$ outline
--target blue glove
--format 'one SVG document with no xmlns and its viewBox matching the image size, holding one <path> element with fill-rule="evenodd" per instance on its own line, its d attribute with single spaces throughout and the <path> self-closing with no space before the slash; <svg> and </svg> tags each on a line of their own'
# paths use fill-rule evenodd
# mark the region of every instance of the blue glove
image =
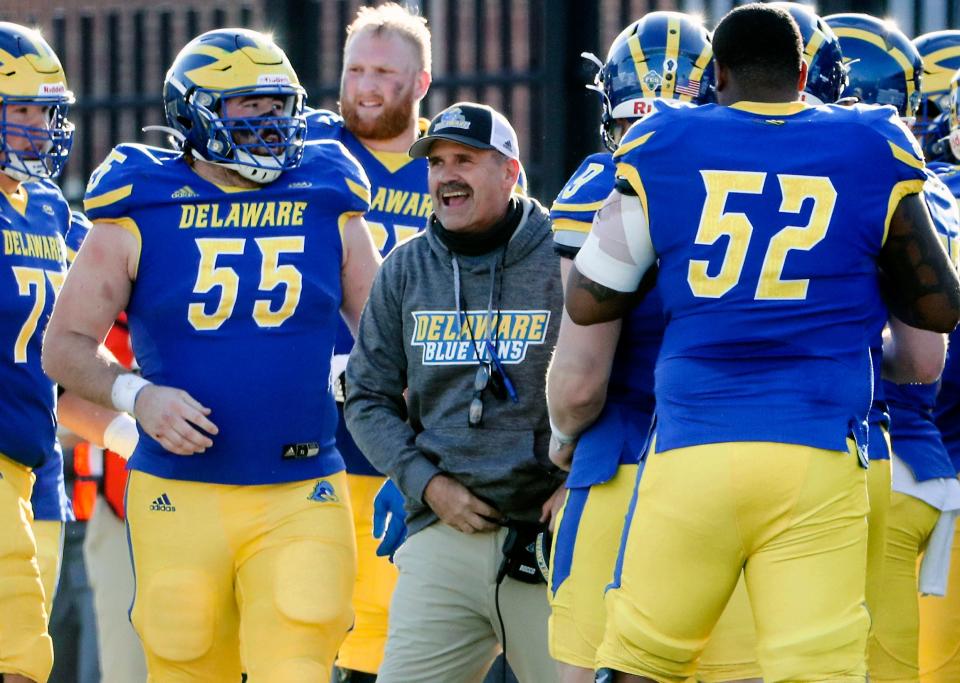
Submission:
<svg viewBox="0 0 960 683">
<path fill-rule="evenodd" d="M 388 556 L 392 563 L 394 554 L 406 538 L 407 532 L 405 521 L 404 500 L 403 496 L 391 479 L 387 479 L 378 492 L 374 500 L 373 537 L 382 539 L 376 551 L 376 555 L 381 557 Z"/>
</svg>

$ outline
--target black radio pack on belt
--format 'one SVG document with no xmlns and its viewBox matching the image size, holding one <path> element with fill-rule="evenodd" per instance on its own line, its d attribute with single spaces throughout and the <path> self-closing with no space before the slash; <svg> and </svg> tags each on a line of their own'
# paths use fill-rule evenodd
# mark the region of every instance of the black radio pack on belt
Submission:
<svg viewBox="0 0 960 683">
<path fill-rule="evenodd" d="M 505 575 L 522 582 L 533 584 L 546 583 L 549 564 L 549 554 L 552 536 L 546 526 L 540 523 L 510 520 L 504 523 L 508 530 L 502 549 L 503 559 L 500 566 L 497 579 L 498 584 Z"/>
</svg>

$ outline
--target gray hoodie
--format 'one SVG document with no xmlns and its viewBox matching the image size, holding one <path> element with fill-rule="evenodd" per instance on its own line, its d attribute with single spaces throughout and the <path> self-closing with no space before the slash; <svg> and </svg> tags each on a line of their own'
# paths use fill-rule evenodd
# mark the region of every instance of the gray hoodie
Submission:
<svg viewBox="0 0 960 683">
<path fill-rule="evenodd" d="M 563 305 L 559 260 L 552 247 L 550 217 L 544 208 L 533 199 L 523 199 L 524 217 L 506 247 L 484 257 L 455 257 L 438 239 L 431 228 L 391 251 L 376 277 L 347 368 L 346 423 L 354 439 L 371 463 L 395 481 L 405 498 L 409 533 L 413 534 L 438 519 L 422 499 L 428 480 L 443 471 L 511 519 L 537 520 L 542 504 L 564 479 L 548 458 L 549 427 L 545 399 L 545 372 L 557 338 Z M 483 422 L 481 428 L 468 427 L 468 410 L 479 363 L 475 349 L 485 349 L 484 339 L 495 345 L 519 400 L 497 399 L 489 388 L 483 392 Z"/>
</svg>

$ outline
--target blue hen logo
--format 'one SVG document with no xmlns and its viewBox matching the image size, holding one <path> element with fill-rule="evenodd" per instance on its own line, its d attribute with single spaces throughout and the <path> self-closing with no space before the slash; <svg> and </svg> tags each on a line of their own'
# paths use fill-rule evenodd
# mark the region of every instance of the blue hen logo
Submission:
<svg viewBox="0 0 960 683">
<path fill-rule="evenodd" d="M 318 502 L 338 502 L 339 499 L 332 484 L 326 480 L 321 480 L 316 485 L 309 499 Z"/>
</svg>

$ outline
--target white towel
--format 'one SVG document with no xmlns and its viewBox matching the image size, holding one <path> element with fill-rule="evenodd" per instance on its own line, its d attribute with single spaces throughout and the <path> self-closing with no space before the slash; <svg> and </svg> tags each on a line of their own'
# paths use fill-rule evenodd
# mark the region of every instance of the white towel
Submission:
<svg viewBox="0 0 960 683">
<path fill-rule="evenodd" d="M 957 510 L 946 510 L 941 512 L 937 523 L 929 539 L 920 567 L 918 588 L 921 594 L 925 595 L 944 596 L 946 592 L 950 567 L 951 554 Z"/>
</svg>

